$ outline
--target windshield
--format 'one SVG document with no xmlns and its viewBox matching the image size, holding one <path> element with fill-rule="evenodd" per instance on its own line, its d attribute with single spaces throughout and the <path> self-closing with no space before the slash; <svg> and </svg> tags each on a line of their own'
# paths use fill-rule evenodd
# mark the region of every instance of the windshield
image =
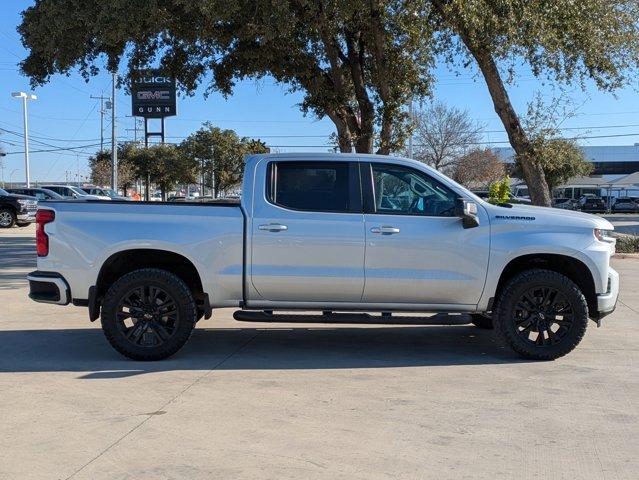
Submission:
<svg viewBox="0 0 639 480">
<path fill-rule="evenodd" d="M 75 193 L 79 195 L 87 195 L 87 192 L 77 187 L 69 186 L 68 187 L 69 189 Z"/>
<path fill-rule="evenodd" d="M 8 192 L 1 188 L 0 189 L 0 195 L 2 196 L 6 196 L 11 195 Z"/>
<path fill-rule="evenodd" d="M 101 192 L 98 194 L 104 195 L 109 197 L 114 198 L 119 196 L 114 190 L 110 189 L 95 189 L 98 191 L 95 193 Z"/>
</svg>

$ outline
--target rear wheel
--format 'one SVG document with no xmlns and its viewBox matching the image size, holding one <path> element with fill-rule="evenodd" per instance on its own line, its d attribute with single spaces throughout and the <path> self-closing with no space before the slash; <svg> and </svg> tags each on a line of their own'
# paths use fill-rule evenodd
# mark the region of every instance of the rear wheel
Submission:
<svg viewBox="0 0 639 480">
<path fill-rule="evenodd" d="M 521 273 L 509 281 L 503 290 L 494 313 L 494 325 L 497 336 L 519 354 L 527 358 L 542 360 L 553 360 L 570 352 L 578 345 L 585 333 L 588 321 L 588 309 L 586 299 L 576 284 L 563 275 L 552 271 L 535 269 Z"/>
<path fill-rule="evenodd" d="M 16 222 L 16 215 L 11 209 L 7 208 L 2 208 L 0 211 L 0 228 L 9 228 L 13 227 Z"/>
<path fill-rule="evenodd" d="M 195 325 L 197 312 L 196 304 L 188 287 L 180 278 L 169 272 L 158 269 L 140 269 L 124 275 L 111 286 L 104 298 L 101 319 L 103 331 L 110 344 L 122 355 L 135 360 L 160 360 L 175 354 L 188 340 Z"/>
</svg>

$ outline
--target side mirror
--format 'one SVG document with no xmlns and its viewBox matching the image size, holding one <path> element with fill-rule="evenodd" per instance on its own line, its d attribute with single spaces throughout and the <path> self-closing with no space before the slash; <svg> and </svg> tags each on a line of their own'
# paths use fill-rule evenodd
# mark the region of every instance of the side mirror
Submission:
<svg viewBox="0 0 639 480">
<path fill-rule="evenodd" d="M 479 226 L 480 222 L 477 214 L 478 212 L 478 208 L 476 203 L 462 198 L 458 198 L 456 203 L 456 207 L 455 212 L 458 217 L 462 219 L 462 223 L 464 228 L 471 228 Z"/>
</svg>

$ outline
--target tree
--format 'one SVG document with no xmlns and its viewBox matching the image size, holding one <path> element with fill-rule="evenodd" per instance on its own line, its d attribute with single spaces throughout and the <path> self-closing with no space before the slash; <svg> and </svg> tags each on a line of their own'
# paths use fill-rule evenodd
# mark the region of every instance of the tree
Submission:
<svg viewBox="0 0 639 480">
<path fill-rule="evenodd" d="M 453 179 L 468 188 L 486 188 L 491 184 L 503 178 L 505 174 L 505 166 L 501 158 L 488 148 L 481 149 L 473 149 L 458 159 L 454 167 L 452 174 Z"/>
<path fill-rule="evenodd" d="M 532 154 L 543 170 L 545 178 L 551 193 L 554 188 L 565 183 L 573 177 L 590 175 L 594 168 L 593 164 L 587 161 L 575 138 L 569 139 L 561 138 L 561 132 L 559 125 L 574 115 L 574 111 L 571 100 L 563 96 L 553 98 L 551 102 L 546 103 L 538 93 L 532 102 L 528 104 L 527 114 L 522 123 L 531 143 L 531 150 Z M 515 163 L 513 174 L 521 178 L 523 172 L 522 163 L 527 159 L 525 155 L 515 155 Z"/>
<path fill-rule="evenodd" d="M 539 0 L 432 0 L 433 11 L 429 19 L 437 29 L 438 50 L 450 65 L 467 67 L 475 63 L 485 81 L 495 109 L 507 133 L 511 145 L 520 159 L 523 177 L 528 185 L 533 203 L 550 206 L 551 198 L 540 157 L 536 154 L 534 144 L 523 128 L 520 119 L 511 102 L 505 84 L 516 80 L 515 64 L 527 63 L 533 75 L 566 85 L 578 80 L 583 89 L 589 79 L 601 90 L 613 91 L 635 80 L 639 61 L 639 3 L 635 0 Z M 503 72 L 507 74 L 506 82 L 502 77 Z"/>
<path fill-rule="evenodd" d="M 160 188 L 163 200 L 166 200 L 166 193 L 178 183 L 191 183 L 195 182 L 197 167 L 197 163 L 192 159 L 184 155 L 180 151 L 175 145 L 167 144 L 159 144 L 144 148 L 136 148 L 130 152 L 130 161 L 138 178 L 148 178 Z"/>
<path fill-rule="evenodd" d="M 440 102 L 435 102 L 416 115 L 415 124 L 415 137 L 418 146 L 414 158 L 445 172 L 451 172 L 459 158 L 480 141 L 482 127 L 471 119 L 468 112 L 452 107 L 448 107 Z"/>
<path fill-rule="evenodd" d="M 286 0 L 275 2 L 271 0 L 206 0 L 133 3 L 127 0 L 80 2 L 76 0 L 42 0 L 23 11 L 23 20 L 18 29 L 29 55 L 21 64 L 22 71 L 30 77 L 33 85 L 42 85 L 55 73 L 67 73 L 76 66 L 86 78 L 98 72 L 100 55 L 107 55 L 107 69 L 115 71 L 122 57 L 127 57 L 130 73 L 157 60 L 166 72 L 175 76 L 187 92 L 191 93 L 210 71 L 208 88 L 230 96 L 236 81 L 246 78 L 259 79 L 268 76 L 304 95 L 300 108 L 321 118 L 329 117 L 336 127 L 341 151 L 372 152 L 376 131 L 378 135 L 378 152 L 386 154 L 402 145 L 407 132 L 408 120 L 404 107 L 413 96 L 421 97 L 429 92 L 433 62 L 431 23 L 422 20 L 428 15 L 428 2 L 424 0 Z"/>
<path fill-rule="evenodd" d="M 215 179 L 214 191 L 216 196 L 221 191 L 225 191 L 241 182 L 244 169 L 244 156 L 253 153 L 268 153 L 268 147 L 261 141 L 238 136 L 233 130 L 222 130 L 207 122 L 197 131 L 185 139 L 180 145 L 180 150 L 182 154 L 197 164 L 202 185 L 212 187 L 211 178 Z"/>
<path fill-rule="evenodd" d="M 90 157 L 88 163 L 91 170 L 91 182 L 96 185 L 109 185 L 111 181 L 112 167 L 111 150 L 103 150 Z M 135 148 L 129 144 L 120 144 L 118 147 L 118 187 L 126 190 L 127 186 L 131 184 L 137 179 L 134 167 L 131 163 L 130 157 Z"/>
<path fill-rule="evenodd" d="M 566 183 L 572 178 L 579 176 L 586 176 L 593 172 L 594 165 L 586 160 L 582 151 L 577 144 L 575 140 L 570 139 L 537 137 L 533 141 L 533 148 L 542 169 L 551 192 L 555 188 Z M 522 173 L 521 162 L 521 157 L 518 157 L 512 174 L 519 177 Z"/>
</svg>

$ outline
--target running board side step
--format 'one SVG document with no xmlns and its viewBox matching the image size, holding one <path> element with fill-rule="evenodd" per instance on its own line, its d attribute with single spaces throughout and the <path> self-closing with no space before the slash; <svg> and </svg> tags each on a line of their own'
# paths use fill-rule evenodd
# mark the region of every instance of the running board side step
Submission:
<svg viewBox="0 0 639 480">
<path fill-rule="evenodd" d="M 443 314 L 435 314 L 431 316 L 393 316 L 386 312 L 380 316 L 376 316 L 366 313 L 335 313 L 326 311 L 321 314 L 276 314 L 271 311 L 260 311 L 238 310 L 233 313 L 233 318 L 238 321 L 251 322 L 296 323 L 354 324 L 420 325 L 465 325 L 471 322 L 467 315 L 459 314 L 455 315 Z"/>
</svg>

